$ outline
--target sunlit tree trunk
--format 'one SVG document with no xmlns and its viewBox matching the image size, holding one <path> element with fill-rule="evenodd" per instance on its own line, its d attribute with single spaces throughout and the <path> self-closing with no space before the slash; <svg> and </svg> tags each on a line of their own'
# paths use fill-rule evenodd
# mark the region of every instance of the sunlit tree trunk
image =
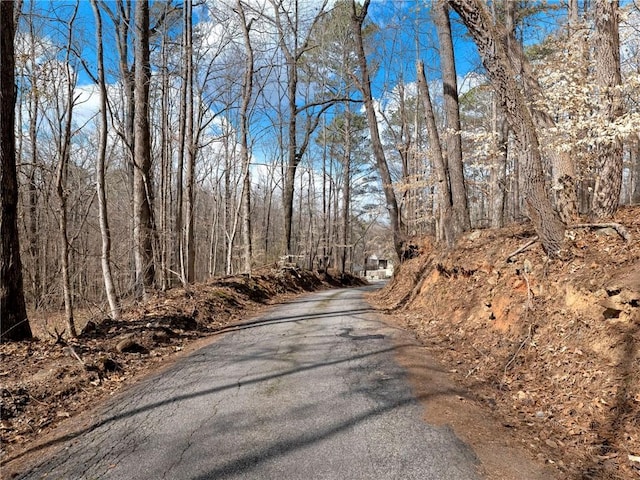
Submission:
<svg viewBox="0 0 640 480">
<path fill-rule="evenodd" d="M 101 256 L 101 262 L 104 284 L 111 318 L 119 319 L 119 302 L 114 285 L 111 267 L 111 234 L 108 220 L 105 175 L 105 163 L 107 143 L 107 92 L 104 68 L 103 40 L 102 27 L 102 17 L 96 0 L 91 0 L 96 26 L 96 51 L 98 71 L 98 87 L 100 91 L 99 134 L 98 152 L 96 162 L 96 182 L 98 201 L 100 230 L 102 243 Z"/>
<path fill-rule="evenodd" d="M 527 210 L 544 249 L 548 256 L 557 256 L 563 244 L 565 226 L 555 211 L 547 194 L 542 166 L 541 149 L 534 121 L 526 101 L 516 82 L 516 75 L 508 58 L 506 49 L 501 40 L 505 36 L 504 32 L 498 33 L 485 4 L 480 0 L 449 0 L 451 5 L 459 15 L 467 27 L 477 46 L 491 82 L 499 97 L 501 105 L 508 118 L 516 138 L 526 156 L 523 169 Z"/>
<path fill-rule="evenodd" d="M 518 81 L 525 99 L 528 103 L 533 122 L 539 133 L 554 128 L 554 119 L 543 109 L 536 107 L 536 102 L 542 93 L 542 89 L 527 59 L 521 44 L 515 37 L 515 27 L 519 4 L 509 0 L 503 0 L 505 12 L 505 19 L 504 28 L 498 28 L 496 33 L 500 36 L 507 53 L 507 58 Z M 575 161 L 570 153 L 547 148 L 544 153 L 548 155 L 551 171 L 551 189 L 553 193 L 553 204 L 562 221 L 569 224 L 577 218 L 577 199 Z"/>
<path fill-rule="evenodd" d="M 15 30 L 13 1 L 0 1 L 0 224 L 2 228 L 0 239 L 0 341 L 30 339 L 32 335 L 26 312 L 23 287 L 22 267 L 18 234 L 17 219 L 18 193 L 15 142 L 15 100 L 16 102 L 14 35 Z"/>
<path fill-rule="evenodd" d="M 394 247 L 399 259 L 403 256 L 404 230 L 400 217 L 398 204 L 384 150 L 380 137 L 377 118 L 371 88 L 371 82 L 364 48 L 362 31 L 364 21 L 367 16 L 370 0 L 365 0 L 364 4 L 359 8 L 354 0 L 351 2 L 352 12 L 351 22 L 356 44 L 356 52 L 358 57 L 360 73 L 360 78 L 357 83 L 362 95 L 369 127 L 374 159 L 381 178 L 383 190 L 385 195 L 386 205 L 389 214 L 394 243 Z"/>
<path fill-rule="evenodd" d="M 58 221 L 60 241 L 60 262 L 63 299 L 64 297 L 66 329 L 69 337 L 76 337 L 77 333 L 75 324 L 71 282 L 69 241 L 68 234 L 68 191 L 67 186 L 68 168 L 71 154 L 72 122 L 75 98 L 74 97 L 74 89 L 77 82 L 77 73 L 73 71 L 70 62 L 71 48 L 73 36 L 73 27 L 78 7 L 77 3 L 74 13 L 67 25 L 67 52 L 65 60 L 65 79 L 66 87 L 64 94 L 66 98 L 56 100 L 65 102 L 63 106 L 64 112 L 59 111 L 56 120 L 60 129 L 57 141 L 57 151 L 58 161 L 56 169 L 56 192 L 58 204 Z"/>
<path fill-rule="evenodd" d="M 491 99 L 491 128 L 495 141 L 492 150 L 494 152 L 490 167 L 490 183 L 489 187 L 490 191 L 489 199 L 490 205 L 490 224 L 492 228 L 500 228 L 504 226 L 506 203 L 507 178 L 506 178 L 508 143 L 508 124 L 504 118 L 499 106 L 496 94 L 492 92 Z M 508 18 L 505 22 L 505 30 L 508 32 L 512 31 L 508 25 L 512 25 L 512 16 L 508 13 L 504 16 Z M 492 18 L 497 21 L 496 2 L 492 2 L 491 7 Z M 508 4 L 507 9 L 513 10 Z"/>
<path fill-rule="evenodd" d="M 160 182 L 160 212 L 159 216 L 160 242 L 160 286 L 163 291 L 169 288 L 170 282 L 169 277 L 171 266 L 171 248 L 174 244 L 173 239 L 173 230 L 170 226 L 172 221 L 171 212 L 172 173 L 173 169 L 172 146 L 170 124 L 170 107 L 169 94 L 170 90 L 169 65 L 169 39 L 165 28 L 161 41 L 160 56 L 162 63 L 160 70 L 161 77 L 160 86 L 161 90 L 160 115 L 161 126 L 160 137 L 161 171 Z"/>
<path fill-rule="evenodd" d="M 184 219 L 184 191 L 185 157 L 187 153 L 187 115 L 188 93 L 189 88 L 187 79 L 189 75 L 187 63 L 183 57 L 181 76 L 181 84 L 179 94 L 178 131 L 178 144 L 176 166 L 175 215 L 174 233 L 173 237 L 174 241 L 174 255 L 176 262 L 176 266 L 183 286 L 187 284 L 185 258 L 186 254 L 185 250 Z M 183 21 L 183 34 L 182 38 L 183 56 L 186 55 L 187 45 L 187 31 Z M 186 18 L 186 10 L 183 18 Z"/>
<path fill-rule="evenodd" d="M 195 178 L 195 165 L 197 150 L 197 146 L 194 140 L 194 92 L 192 12 L 192 0 L 185 0 L 184 7 L 185 50 L 184 54 L 186 75 L 183 80 L 187 85 L 185 113 L 186 117 L 185 129 L 186 161 L 186 182 L 185 217 L 186 221 L 185 228 L 185 268 L 182 274 L 188 284 L 195 280 Z"/>
<path fill-rule="evenodd" d="M 240 113 L 241 129 L 240 135 L 241 161 L 243 168 L 242 207 L 243 239 L 243 273 L 250 274 L 252 261 L 251 194 L 250 160 L 248 140 L 249 118 L 249 108 L 253 92 L 254 58 L 253 50 L 250 35 L 252 20 L 247 22 L 241 1 L 237 0 L 237 12 L 240 17 L 246 53 L 245 70 L 243 78 L 242 93 L 242 101 Z"/>
<path fill-rule="evenodd" d="M 340 266 L 340 270 L 343 275 L 346 271 L 347 259 L 350 244 L 349 233 L 351 198 L 351 158 L 352 154 L 351 139 L 352 134 L 351 127 L 351 113 L 349 108 L 345 113 L 344 132 L 344 144 L 343 173 L 343 195 L 342 228 L 342 252 Z"/>
<path fill-rule="evenodd" d="M 594 41 L 596 78 L 599 89 L 598 105 L 600 105 L 602 119 L 608 123 L 614 122 L 623 112 L 623 104 L 617 89 L 621 84 L 620 57 L 618 22 L 618 0 L 594 0 L 594 18 L 595 24 Z M 623 159 L 622 140 L 616 136 L 599 143 L 596 148 L 596 177 L 593 200 L 592 214 L 599 218 L 605 218 L 613 216 L 618 207 L 622 181 Z"/>
<path fill-rule="evenodd" d="M 149 87 L 151 73 L 149 55 L 149 5 L 148 0 L 141 0 L 135 3 L 135 101 L 134 136 L 134 253 L 136 272 L 136 297 L 146 299 L 148 290 L 153 284 L 155 272 L 153 254 L 153 225 L 152 212 L 153 194 L 151 176 L 152 172 L 149 115 Z"/>
<path fill-rule="evenodd" d="M 27 71 L 30 76 L 31 89 L 28 104 L 30 159 L 30 165 L 28 171 L 27 199 L 29 216 L 27 241 L 31 274 L 31 289 L 33 308 L 38 310 L 42 303 L 42 284 L 40 255 L 39 220 L 38 195 L 39 172 L 41 168 L 39 156 L 39 147 L 37 135 L 37 128 L 41 112 L 40 106 L 42 93 L 37 85 L 41 82 L 40 73 L 37 67 L 36 41 L 30 41 L 30 67 Z M 29 21 L 29 35 L 35 39 L 34 22 Z M 18 115 L 21 114 L 22 109 L 18 107 Z M 31 9 L 35 8 L 32 2 Z"/>
<path fill-rule="evenodd" d="M 630 155 L 632 174 L 632 182 L 631 203 L 636 204 L 640 204 L 640 135 L 636 134 L 630 144 Z"/>
<path fill-rule="evenodd" d="M 439 135 L 437 128 L 427 80 L 425 75 L 423 62 L 417 62 L 417 68 L 418 86 L 423 105 L 432 162 L 436 174 L 439 211 L 436 233 L 438 241 L 443 242 L 450 247 L 454 244 L 456 237 L 456 229 L 452 218 L 453 213 L 449 180 L 444 156 Z"/>
<path fill-rule="evenodd" d="M 508 123 L 503 119 L 497 103 L 496 95 L 493 95 L 492 102 L 492 131 L 495 138 L 494 151 L 492 161 L 490 168 L 490 219 L 492 228 L 500 228 L 504 226 L 506 194 L 506 168 L 508 148 Z"/>
<path fill-rule="evenodd" d="M 437 0 L 433 6 L 435 24 L 437 31 L 440 48 L 440 60 L 442 73 L 445 119 L 446 155 L 445 159 L 450 185 L 450 190 L 454 224 L 453 231 L 456 237 L 462 232 L 467 231 L 471 228 L 463 165 L 461 131 L 457 85 L 457 75 L 455 65 L 454 53 L 448 5 L 445 0 Z"/>
</svg>

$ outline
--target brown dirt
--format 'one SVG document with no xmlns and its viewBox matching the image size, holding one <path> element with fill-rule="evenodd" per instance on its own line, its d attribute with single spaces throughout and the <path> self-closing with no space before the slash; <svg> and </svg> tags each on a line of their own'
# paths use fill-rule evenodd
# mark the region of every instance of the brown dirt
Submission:
<svg viewBox="0 0 640 480">
<path fill-rule="evenodd" d="M 303 292 L 330 287 L 363 284 L 356 277 L 314 273 L 294 268 L 273 268 L 255 272 L 251 277 L 243 276 L 222 278 L 195 285 L 186 290 L 179 288 L 157 293 L 145 304 L 129 305 L 120 321 L 89 319 L 84 314 L 83 332 L 77 339 L 55 342 L 56 332 L 62 332 L 61 314 L 57 313 L 31 317 L 31 324 L 37 339 L 32 341 L 0 344 L 0 457 L 3 473 L 20 471 L 21 465 L 40 453 L 53 435 L 60 436 L 59 425 L 71 430 L 81 421 L 82 413 L 93 409 L 99 402 L 149 373 L 155 371 L 209 341 L 213 335 L 228 330 L 267 306 Z"/>
<path fill-rule="evenodd" d="M 391 283 L 371 300 L 389 313 L 389 318 L 404 328 L 410 328 L 432 354 L 472 397 L 460 396 L 461 410 L 452 412 L 451 403 L 432 407 L 432 415 L 445 419 L 476 447 L 485 443 L 485 453 L 491 454 L 490 430 L 485 433 L 475 423 L 482 410 L 472 410 L 480 406 L 490 410 L 520 447 L 567 479 L 640 479 L 640 358 L 638 347 L 640 340 L 640 206 L 621 209 L 614 220 L 625 226 L 632 237 L 628 243 L 613 229 L 577 228 L 569 231 L 564 260 L 548 261 L 538 243 L 507 261 L 507 257 L 534 235 L 531 225 L 517 225 L 498 230 L 485 230 L 468 233 L 451 252 L 437 251 L 427 238 L 420 241 L 421 255 L 403 264 Z"/>
</svg>

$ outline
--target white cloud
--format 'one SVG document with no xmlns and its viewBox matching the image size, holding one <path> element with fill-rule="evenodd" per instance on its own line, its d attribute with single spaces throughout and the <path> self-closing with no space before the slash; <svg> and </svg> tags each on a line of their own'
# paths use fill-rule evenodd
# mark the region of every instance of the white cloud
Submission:
<svg viewBox="0 0 640 480">
<path fill-rule="evenodd" d="M 76 104 L 74 110 L 75 123 L 79 125 L 84 125 L 92 120 L 96 116 L 100 109 L 100 93 L 96 84 L 88 84 L 86 85 L 76 87 L 74 94 L 76 99 Z"/>
</svg>

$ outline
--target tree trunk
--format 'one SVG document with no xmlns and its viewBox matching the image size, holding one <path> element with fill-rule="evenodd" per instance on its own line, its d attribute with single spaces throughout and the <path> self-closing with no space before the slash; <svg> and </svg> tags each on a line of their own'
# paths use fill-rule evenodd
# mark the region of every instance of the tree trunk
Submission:
<svg viewBox="0 0 640 480">
<path fill-rule="evenodd" d="M 393 235 L 394 247 L 399 259 L 403 258 L 404 231 L 400 218 L 398 205 L 389 169 L 380 137 L 377 118 L 371 90 L 371 84 L 363 42 L 362 29 L 371 0 L 366 0 L 358 13 L 355 0 L 351 2 L 352 14 L 351 22 L 356 44 L 356 52 L 358 59 L 361 77 L 358 82 L 358 87 L 362 94 L 368 122 L 374 158 L 380 175 Z"/>
<path fill-rule="evenodd" d="M 170 41 L 165 28 L 162 39 L 160 50 L 162 65 L 160 69 L 162 77 L 160 84 L 161 88 L 160 94 L 161 98 L 160 115 L 161 123 L 160 146 L 161 155 L 160 178 L 160 223 L 159 228 L 161 233 L 160 256 L 160 288 L 165 292 L 170 286 L 171 250 L 174 244 L 172 230 L 170 226 L 171 199 L 173 163 L 172 146 L 170 126 L 170 82 L 168 69 L 169 61 L 169 50 L 168 45 Z"/>
<path fill-rule="evenodd" d="M 101 262 L 104 285 L 110 312 L 110 317 L 116 321 L 119 317 L 119 302 L 115 289 L 111 268 L 111 236 L 107 212 L 107 203 L 105 179 L 105 163 L 107 143 L 107 92 L 104 69 L 102 22 L 101 14 L 96 0 L 91 0 L 96 24 L 96 39 L 98 74 L 98 85 L 100 90 L 99 135 L 98 153 L 96 163 L 96 180 L 99 214 L 99 220 L 102 244 L 101 255 Z"/>
<path fill-rule="evenodd" d="M 248 140 L 248 134 L 249 120 L 248 115 L 253 89 L 254 62 L 253 49 L 251 42 L 250 33 L 252 21 L 247 22 L 242 5 L 240 0 L 237 0 L 237 12 L 240 17 L 247 57 L 245 63 L 245 71 L 243 80 L 242 97 L 242 101 L 240 113 L 241 123 L 241 160 L 243 167 L 242 208 L 243 238 L 243 273 L 250 274 L 251 272 L 252 255 L 251 220 L 251 191 L 250 160 Z"/>
<path fill-rule="evenodd" d="M 298 71 L 302 56 L 309 48 L 310 35 L 325 9 L 328 0 L 323 0 L 322 4 L 317 8 L 315 16 L 305 30 L 307 35 L 301 39 L 299 36 L 302 30 L 299 20 L 299 1 L 295 0 L 290 6 L 291 11 L 287 11 L 282 1 L 269 0 L 274 9 L 274 21 L 280 37 L 279 45 L 285 59 L 287 74 L 287 101 L 289 113 L 289 118 L 287 128 L 288 138 L 287 163 L 284 174 L 283 199 L 286 252 L 289 256 L 293 253 L 292 236 L 293 207 L 296 171 L 306 151 L 312 133 L 319 123 L 319 116 L 313 121 L 307 121 L 304 139 L 300 144 L 298 140 L 298 117 L 306 108 L 297 106 L 298 84 L 299 80 Z M 290 36 L 294 45 L 290 46 L 288 41 Z M 287 32 L 285 24 L 291 31 Z M 284 23 L 282 16 L 285 12 Z"/>
<path fill-rule="evenodd" d="M 623 113 L 623 105 L 617 89 L 621 84 L 620 57 L 618 22 L 618 0 L 594 0 L 595 10 L 594 14 L 595 26 L 594 41 L 596 61 L 596 77 L 599 88 L 599 96 L 600 113 L 603 120 L 608 124 L 612 123 Z M 623 162 L 622 140 L 618 137 L 614 137 L 609 141 L 600 142 L 596 148 L 596 179 L 593 199 L 592 214 L 598 218 L 608 218 L 614 215 L 618 207 L 622 180 Z"/>
<path fill-rule="evenodd" d="M 530 106 L 530 111 L 534 124 L 539 132 L 554 128 L 555 124 L 553 119 L 543 110 L 535 107 L 537 96 L 542 94 L 542 89 L 528 62 L 521 44 L 515 37 L 515 25 L 517 13 L 517 2 L 505 0 L 505 29 L 497 29 L 507 52 L 507 59 L 510 63 L 513 70 L 521 80 L 523 84 L 521 90 Z M 550 157 L 552 190 L 555 207 L 562 221 L 566 223 L 572 223 L 578 215 L 577 204 L 575 162 L 569 152 L 560 152 L 550 149 L 546 152 Z"/>
<path fill-rule="evenodd" d="M 284 180 L 283 203 L 284 211 L 285 229 L 286 255 L 292 255 L 292 232 L 293 206 L 296 170 L 300 160 L 297 152 L 296 131 L 297 131 L 296 124 L 297 122 L 295 113 L 292 112 L 289 119 L 288 131 L 289 133 L 288 158 Z M 293 82 L 297 74 L 289 73 L 289 80 L 290 84 L 289 91 L 290 98 L 289 103 L 289 108 L 295 109 L 295 88 Z"/>
<path fill-rule="evenodd" d="M 502 228 L 504 224 L 506 197 L 506 170 L 508 138 L 508 123 L 498 115 L 498 106 L 496 103 L 494 94 L 494 98 L 492 105 L 493 124 L 492 129 L 496 138 L 496 144 L 494 148 L 496 152 L 491 165 L 490 182 L 490 216 L 492 228 Z"/>
<path fill-rule="evenodd" d="M 446 155 L 445 159 L 450 185 L 450 190 L 454 224 L 453 232 L 456 237 L 462 232 L 470 230 L 471 226 L 464 175 L 462 152 L 461 129 L 459 110 L 459 103 L 457 87 L 457 75 L 455 65 L 452 37 L 448 6 L 445 0 L 437 0 L 434 4 L 434 18 L 440 46 L 440 58 L 442 73 L 445 119 Z"/>
<path fill-rule="evenodd" d="M 636 134 L 632 140 L 630 146 L 630 160 L 632 172 L 632 181 L 631 204 L 640 204 L 640 135 Z"/>
<path fill-rule="evenodd" d="M 187 283 L 187 276 L 185 260 L 186 259 L 184 225 L 184 168 L 187 145 L 186 141 L 187 121 L 188 85 L 187 79 L 189 75 L 187 63 L 183 58 L 182 67 L 181 82 L 179 97 L 178 143 L 176 174 L 175 226 L 174 229 L 174 255 L 176 263 L 176 269 L 180 274 L 180 280 L 184 287 Z M 187 29 L 185 25 L 187 15 L 185 10 L 183 25 L 183 55 L 186 56 L 187 44 Z"/>
<path fill-rule="evenodd" d="M 15 141 L 15 111 L 16 91 L 15 87 L 14 18 L 14 1 L 0 1 L 0 223 L 2 230 L 0 238 L 0 341 L 31 339 L 32 335 L 27 316 L 24 296 L 22 270 L 17 222 L 18 188 L 17 179 Z"/>
<path fill-rule="evenodd" d="M 129 51 L 132 22 L 131 15 L 131 1 L 117 0 L 114 12 L 107 8 L 105 10 L 112 20 L 115 26 L 116 33 L 118 57 L 118 64 L 123 90 L 124 110 L 122 114 L 122 125 L 123 131 L 118 132 L 124 144 L 126 160 L 126 170 L 129 190 L 135 197 L 134 190 L 135 163 L 134 154 L 134 139 L 135 91 L 134 73 L 133 68 L 129 68 L 130 51 Z M 135 208 L 135 201 L 131 197 L 129 231 L 130 250 L 129 259 L 132 284 L 136 285 L 136 246 L 135 219 L 136 215 Z"/>
<path fill-rule="evenodd" d="M 149 88 L 151 75 L 149 53 L 149 5 L 148 0 L 141 0 L 135 3 L 135 103 L 134 130 L 134 239 L 135 245 L 134 252 L 136 272 L 136 280 L 135 289 L 137 298 L 146 299 L 149 288 L 153 285 L 154 277 L 152 204 L 153 198 L 151 175 L 151 150 L 149 116 Z"/>
<path fill-rule="evenodd" d="M 74 105 L 74 91 L 77 80 L 77 73 L 71 70 L 70 60 L 73 26 L 78 7 L 77 3 L 74 15 L 67 25 L 67 52 L 65 61 L 66 87 L 65 111 L 57 117 L 60 129 L 57 148 L 58 162 L 56 170 L 56 190 L 59 213 L 58 221 L 60 240 L 60 262 L 62 277 L 62 287 L 65 309 L 66 328 L 70 337 L 76 337 L 77 334 L 74 317 L 73 300 L 71 291 L 70 258 L 68 231 L 68 213 L 67 202 L 68 198 L 67 183 L 67 175 L 71 154 L 72 126 L 72 120 Z"/>
<path fill-rule="evenodd" d="M 228 127 L 225 127 L 225 131 L 223 137 L 225 155 L 224 181 L 225 188 L 224 201 L 224 217 L 225 247 L 225 274 L 230 276 L 233 272 L 233 267 L 232 263 L 233 253 L 233 247 L 235 236 L 235 231 L 232 227 L 234 223 L 232 214 L 235 209 L 233 204 L 234 196 L 231 186 L 232 165 L 235 164 L 235 158 L 231 159 L 232 151 L 229 145 L 230 141 Z"/>
<path fill-rule="evenodd" d="M 351 113 L 349 109 L 345 112 L 344 133 L 344 140 L 343 177 L 343 201 L 342 224 L 342 251 L 340 269 L 343 274 L 346 272 L 346 268 L 349 243 L 349 226 L 351 195 L 350 185 L 351 181 L 351 118 Z"/>
<path fill-rule="evenodd" d="M 184 6 L 185 50 L 185 71 L 186 75 L 183 79 L 187 86 L 186 97 L 186 105 L 185 141 L 187 158 L 186 172 L 186 190 L 185 215 L 186 223 L 184 245 L 185 243 L 185 259 L 186 269 L 183 273 L 186 283 L 192 283 L 195 279 L 195 179 L 195 164 L 197 149 L 194 139 L 194 125 L 193 58 L 192 9 L 192 0 L 185 0 Z"/>
<path fill-rule="evenodd" d="M 486 6 L 481 0 L 448 0 L 466 25 L 477 46 L 490 79 L 522 150 L 526 156 L 523 167 L 526 201 L 528 212 L 545 251 L 551 257 L 557 256 L 563 244 L 565 226 L 555 211 L 546 192 L 539 141 L 531 112 L 515 80 L 517 76 L 512 67 L 501 39 L 505 36 L 504 32 L 500 33 L 496 30 Z"/>
<path fill-rule="evenodd" d="M 39 94 L 34 86 L 32 94 L 32 98 L 30 107 L 29 130 L 29 138 L 31 146 L 31 162 L 28 189 L 29 232 L 28 247 L 32 270 L 31 287 L 33 298 L 33 305 L 34 309 L 39 309 L 41 302 L 42 290 L 40 274 L 38 226 L 38 192 L 37 188 L 38 154 L 37 129 L 39 110 Z M 32 51 L 32 59 L 36 59 L 36 54 Z M 36 82 L 34 77 L 31 82 Z"/>
<path fill-rule="evenodd" d="M 451 194 L 449 184 L 448 174 L 434 115 L 429 89 L 424 70 L 424 63 L 420 61 L 417 65 L 418 89 L 423 102 L 424 113 L 429 141 L 432 162 L 436 173 L 439 204 L 439 214 L 438 223 L 436 229 L 436 236 L 439 242 L 444 242 L 449 247 L 453 246 L 456 239 L 456 228 L 452 219 L 453 213 L 451 202 Z"/>
<path fill-rule="evenodd" d="M 56 172 L 56 191 L 59 211 L 58 224 L 60 239 L 60 265 L 62 277 L 62 287 L 65 309 L 65 315 L 66 327 L 70 337 L 77 337 L 74 318 L 71 290 L 69 258 L 68 220 L 66 182 L 66 174 L 68 158 L 64 152 L 59 152 L 60 157 L 58 161 Z M 67 101 L 72 102 L 71 97 Z"/>
</svg>

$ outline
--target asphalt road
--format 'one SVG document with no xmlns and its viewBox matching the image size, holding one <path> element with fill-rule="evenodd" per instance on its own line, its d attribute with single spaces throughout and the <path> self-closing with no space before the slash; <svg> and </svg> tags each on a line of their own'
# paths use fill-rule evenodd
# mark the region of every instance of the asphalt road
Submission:
<svg viewBox="0 0 640 480">
<path fill-rule="evenodd" d="M 181 479 L 190 480 L 211 479 L 404 479 L 472 480 L 478 478 L 476 456 L 448 428 L 429 426 L 423 419 L 424 410 L 410 390 L 404 370 L 394 362 L 394 351 L 402 346 L 395 343 L 361 297 L 366 288 L 323 291 L 309 295 L 273 309 L 176 363 L 162 374 L 146 379 L 103 409 L 89 430 L 68 442 L 53 458 L 44 461 L 20 479 Z"/>
</svg>

